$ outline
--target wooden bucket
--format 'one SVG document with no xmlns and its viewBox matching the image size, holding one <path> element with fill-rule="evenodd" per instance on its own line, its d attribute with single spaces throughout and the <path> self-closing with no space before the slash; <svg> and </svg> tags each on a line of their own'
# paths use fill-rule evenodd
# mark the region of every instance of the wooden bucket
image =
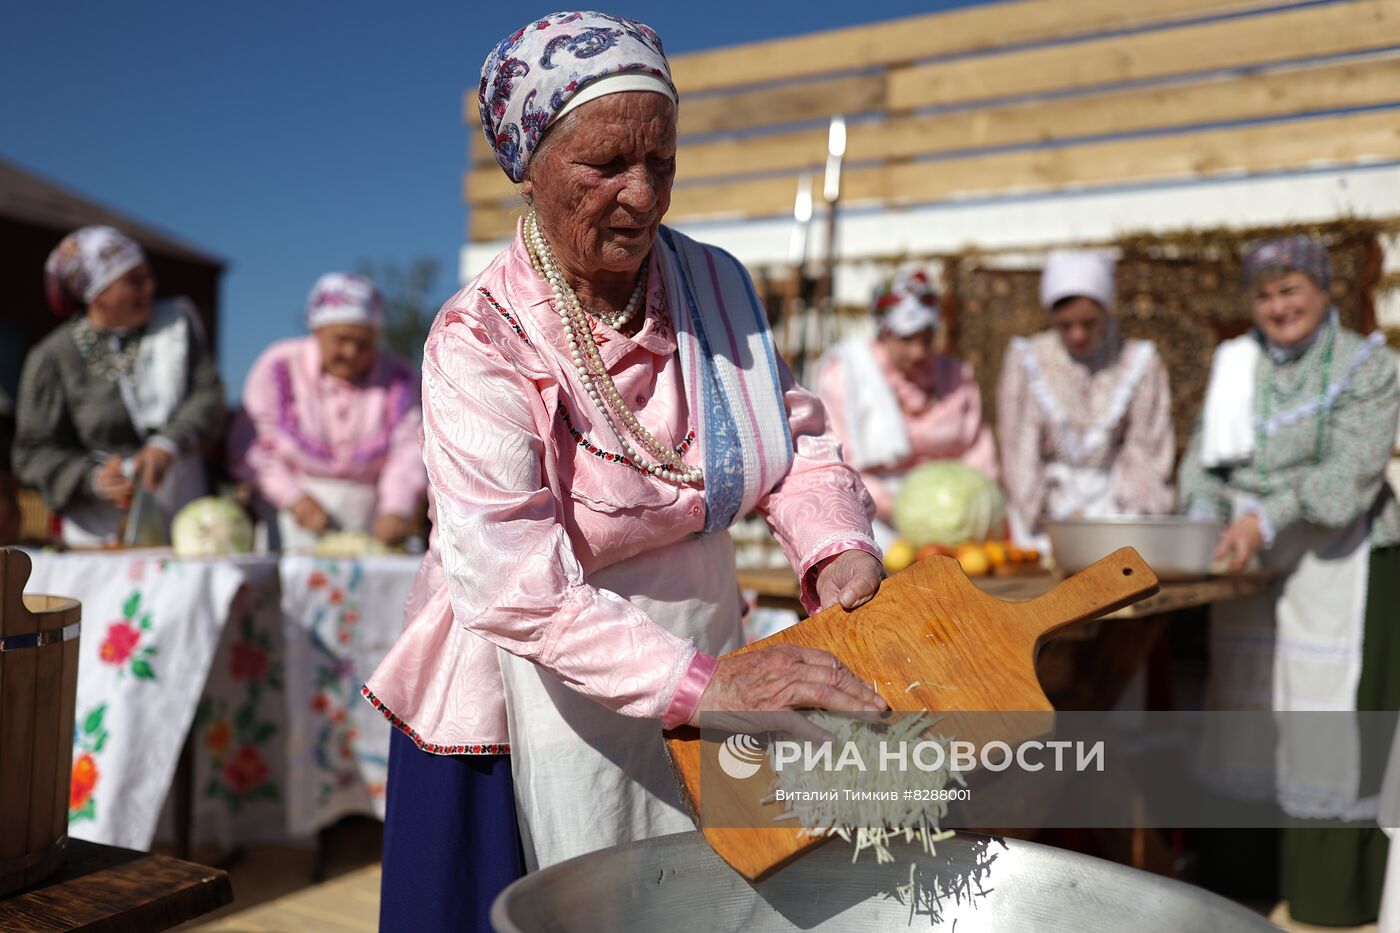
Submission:
<svg viewBox="0 0 1400 933">
<path fill-rule="evenodd" d="M 0 896 L 37 883 L 56 871 L 63 862 L 66 843 L 77 682 L 80 606 L 75 599 L 51 596 L 25 596 L 22 591 L 32 569 L 29 557 L 21 551 L 0 547 Z"/>
</svg>

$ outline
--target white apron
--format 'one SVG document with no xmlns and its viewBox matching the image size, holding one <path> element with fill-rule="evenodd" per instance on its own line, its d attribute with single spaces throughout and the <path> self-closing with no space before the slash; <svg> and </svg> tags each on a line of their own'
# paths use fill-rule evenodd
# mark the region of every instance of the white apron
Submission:
<svg viewBox="0 0 1400 933">
<path fill-rule="evenodd" d="M 1365 516 L 1344 530 L 1302 524 L 1280 534 L 1274 546 L 1260 555 L 1264 568 L 1280 574 L 1264 593 L 1211 606 L 1211 672 L 1207 690 L 1208 708 L 1217 710 L 1354 711 L 1360 675 L 1371 549 L 1369 521 Z M 1257 799 L 1276 798 L 1290 815 L 1307 818 L 1373 819 L 1377 812 L 1377 798 L 1360 796 L 1360 742 L 1354 721 L 1348 729 L 1339 722 L 1323 730 L 1281 716 L 1278 734 L 1214 720 L 1207 738 L 1204 772 L 1218 776 L 1218 785 L 1227 792 Z M 1247 766 L 1273 760 L 1275 768 Z"/>
<path fill-rule="evenodd" d="M 61 539 L 65 545 L 75 548 L 94 548 L 117 544 L 122 520 L 122 511 L 106 500 L 89 500 L 61 513 Z M 153 498 L 161 513 L 167 541 L 172 520 L 179 509 L 189 502 L 204 495 L 206 491 L 206 480 L 203 461 L 199 453 L 195 452 L 176 456 Z"/>
<path fill-rule="evenodd" d="M 1074 517 L 1087 518 L 1110 517 L 1121 513 L 1115 503 L 1117 480 L 1116 471 L 1109 468 L 1081 466 L 1056 461 L 1044 463 L 1045 474 L 1062 492 L 1061 501 L 1047 513 L 1049 518 L 1058 519 Z M 1048 533 L 1033 531 L 1039 521 L 1030 522 L 1008 503 L 1007 514 L 1010 536 L 1016 547 L 1033 548 L 1047 554 L 1051 551 Z"/>
<path fill-rule="evenodd" d="M 529 661 L 497 649 L 505 687 L 517 810 L 528 871 L 534 871 L 588 852 L 645 838 L 693 829 L 666 755 L 659 721 L 623 716 L 576 692 Z M 743 645 L 732 539 L 727 531 L 689 539 L 638 556 L 592 575 L 588 583 L 620 595 L 672 633 L 695 641 L 700 651 L 719 656 Z"/>
<path fill-rule="evenodd" d="M 317 501 L 330 518 L 330 529 L 367 533 L 371 531 L 377 504 L 377 488 L 374 484 L 348 480 L 303 475 L 298 479 L 303 491 Z M 319 536 L 299 525 L 288 508 L 277 512 L 278 541 L 273 549 L 286 551 L 311 550 L 316 547 Z"/>
</svg>

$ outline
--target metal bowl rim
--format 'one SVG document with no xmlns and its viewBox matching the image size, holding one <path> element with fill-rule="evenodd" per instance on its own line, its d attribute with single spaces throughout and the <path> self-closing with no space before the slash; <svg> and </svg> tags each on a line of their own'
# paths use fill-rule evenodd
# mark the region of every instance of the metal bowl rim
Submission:
<svg viewBox="0 0 1400 933">
<path fill-rule="evenodd" d="M 1194 518 L 1186 516 L 1109 516 L 1098 518 L 1079 518 L 1045 519 L 1044 524 L 1047 529 L 1052 526 L 1075 528 L 1090 528 L 1098 526 L 1159 527 L 1224 527 L 1224 523 L 1215 518 Z"/>
</svg>

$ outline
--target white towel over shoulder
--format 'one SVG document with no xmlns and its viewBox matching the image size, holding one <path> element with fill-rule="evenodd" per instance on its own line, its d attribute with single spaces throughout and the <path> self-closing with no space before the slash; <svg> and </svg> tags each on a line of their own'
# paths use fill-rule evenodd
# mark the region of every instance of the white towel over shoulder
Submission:
<svg viewBox="0 0 1400 933">
<path fill-rule="evenodd" d="M 869 340 L 852 339 L 841 342 L 832 351 L 842 368 L 846 393 L 847 462 L 859 470 L 875 467 L 894 467 L 910 455 L 911 446 L 903 414 L 893 390 L 874 355 Z"/>
<path fill-rule="evenodd" d="M 1219 344 L 1215 352 L 1202 416 L 1202 462 L 1208 468 L 1231 466 L 1248 462 L 1254 454 L 1254 403 L 1256 374 L 1262 349 L 1254 336 L 1247 334 Z"/>
</svg>

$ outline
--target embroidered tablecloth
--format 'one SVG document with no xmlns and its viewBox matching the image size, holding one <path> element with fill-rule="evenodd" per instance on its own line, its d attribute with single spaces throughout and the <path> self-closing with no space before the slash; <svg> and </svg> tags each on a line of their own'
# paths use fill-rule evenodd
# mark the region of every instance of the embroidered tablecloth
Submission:
<svg viewBox="0 0 1400 933">
<path fill-rule="evenodd" d="M 243 569 L 228 561 L 177 561 L 160 552 L 33 554 L 33 570 L 26 591 L 72 597 L 82 601 L 82 622 L 70 804 L 70 835 L 91 841 L 142 850 L 149 847 L 214 655 L 235 597 L 246 579 Z"/>
<path fill-rule="evenodd" d="M 296 555 L 181 561 L 168 552 L 33 554 L 34 571 L 26 591 L 70 596 L 83 602 L 83 619 L 69 832 L 77 838 L 143 850 L 170 829 L 169 797 L 185 735 L 193 736 L 193 830 L 195 842 L 228 846 L 303 837 L 351 812 L 382 817 L 389 731 L 388 723 L 359 697 L 359 686 L 391 645 L 402 626 L 402 609 L 420 558 L 401 556 L 333 560 Z"/>
</svg>

